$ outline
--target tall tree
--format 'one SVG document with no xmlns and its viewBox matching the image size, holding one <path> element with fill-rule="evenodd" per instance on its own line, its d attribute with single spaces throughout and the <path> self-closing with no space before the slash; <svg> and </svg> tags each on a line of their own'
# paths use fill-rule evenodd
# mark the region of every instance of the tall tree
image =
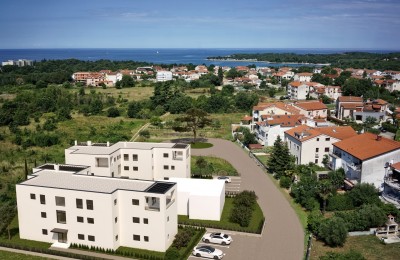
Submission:
<svg viewBox="0 0 400 260">
<path fill-rule="evenodd" d="M 281 139 L 279 135 L 276 141 L 275 141 L 271 155 L 267 164 L 268 167 L 270 172 L 274 173 L 276 178 L 279 178 L 285 174 L 285 171 L 294 169 L 294 160 L 293 156 L 289 153 L 289 150 L 286 143 L 284 143 Z"/>
<path fill-rule="evenodd" d="M 185 115 L 182 116 L 175 119 L 175 121 L 180 123 L 182 123 L 178 126 L 173 127 L 174 130 L 179 132 L 183 132 L 192 131 L 194 137 L 193 142 L 196 142 L 197 134 L 198 129 L 201 129 L 208 125 L 212 124 L 212 120 L 208 118 L 208 113 L 203 110 L 194 108 L 190 108 L 192 109 L 187 110 L 185 114 Z"/>
<path fill-rule="evenodd" d="M 330 181 L 328 180 L 320 180 L 318 184 L 318 193 L 319 197 L 323 200 L 323 203 L 322 212 L 325 213 L 326 206 L 326 202 L 329 197 L 333 195 L 334 187 Z"/>
<path fill-rule="evenodd" d="M 219 85 L 222 86 L 223 84 L 223 75 L 224 77 L 223 71 L 221 66 L 219 66 L 218 71 L 218 75 Z"/>
</svg>

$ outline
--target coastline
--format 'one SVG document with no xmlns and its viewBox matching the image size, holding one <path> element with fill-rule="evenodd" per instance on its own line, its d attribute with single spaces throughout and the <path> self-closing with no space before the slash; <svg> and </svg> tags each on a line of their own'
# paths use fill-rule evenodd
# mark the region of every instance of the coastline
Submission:
<svg viewBox="0 0 400 260">
<path fill-rule="evenodd" d="M 301 62 L 303 63 L 295 62 L 284 62 L 286 61 L 279 62 L 261 61 L 260 61 L 256 59 L 231 59 L 227 58 L 221 59 L 216 59 L 208 58 L 205 60 L 212 61 L 223 61 L 242 62 L 256 62 L 260 63 L 277 64 L 292 64 L 301 65 L 301 64 L 308 65 L 325 66 L 329 66 L 332 64 L 330 63 L 307 63 Z"/>
</svg>

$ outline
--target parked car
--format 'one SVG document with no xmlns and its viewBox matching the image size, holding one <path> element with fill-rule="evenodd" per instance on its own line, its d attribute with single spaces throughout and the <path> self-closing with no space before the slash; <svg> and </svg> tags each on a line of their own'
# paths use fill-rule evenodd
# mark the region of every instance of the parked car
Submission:
<svg viewBox="0 0 400 260">
<path fill-rule="evenodd" d="M 231 178 L 228 176 L 220 176 L 219 175 L 218 180 L 224 180 L 226 184 L 227 183 L 231 183 Z"/>
<path fill-rule="evenodd" d="M 214 243 L 224 245 L 229 245 L 233 241 L 232 237 L 226 234 L 222 233 L 207 233 L 203 236 L 202 240 L 203 242 L 208 243 Z"/>
<path fill-rule="evenodd" d="M 199 257 L 203 257 L 215 259 L 222 259 L 225 254 L 220 250 L 212 247 L 210 246 L 199 246 L 194 248 L 192 254 L 195 256 Z"/>
</svg>

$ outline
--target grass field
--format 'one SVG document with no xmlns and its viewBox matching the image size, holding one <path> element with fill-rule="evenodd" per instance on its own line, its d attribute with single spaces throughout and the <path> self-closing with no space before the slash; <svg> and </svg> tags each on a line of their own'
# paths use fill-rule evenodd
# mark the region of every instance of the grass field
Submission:
<svg viewBox="0 0 400 260">
<path fill-rule="evenodd" d="M 148 99 L 153 95 L 154 87 L 139 87 L 127 88 L 117 89 L 113 87 L 110 87 L 105 89 L 99 88 L 93 88 L 96 92 L 111 96 L 118 100 L 119 96 L 121 99 L 125 99 L 129 101 L 137 101 L 141 100 Z M 90 90 L 86 89 L 86 93 L 90 93 Z"/>
<path fill-rule="evenodd" d="M 204 143 L 199 142 L 195 143 L 192 143 L 191 146 L 192 149 L 200 149 L 209 148 L 213 146 L 213 144 L 209 143 Z"/>
<path fill-rule="evenodd" d="M 311 259 L 316 260 L 321 256 L 325 255 L 328 251 L 336 252 L 340 253 L 348 251 L 352 249 L 361 253 L 366 259 L 371 260 L 378 260 L 382 259 L 389 260 L 393 260 L 400 259 L 399 255 L 400 249 L 400 244 L 390 244 L 386 245 L 381 243 L 377 237 L 373 236 L 359 236 L 355 237 L 348 237 L 346 242 L 343 247 L 333 248 L 324 245 L 323 242 L 317 241 L 314 238 L 313 240 L 311 252 Z"/>
<path fill-rule="evenodd" d="M 183 224 L 195 225 L 202 226 L 211 226 L 215 228 L 218 228 L 230 230 L 237 230 L 254 233 L 258 231 L 260 223 L 264 217 L 261 209 L 257 203 L 256 204 L 250 223 L 248 227 L 240 227 L 240 224 L 230 222 L 229 219 L 234 206 L 233 203 L 233 198 L 225 198 L 225 203 L 223 211 L 221 217 L 221 221 L 203 220 L 197 220 L 189 219 L 187 216 L 181 215 L 178 216 L 178 223 Z"/>
<path fill-rule="evenodd" d="M 35 260 L 52 259 L 50 258 L 45 258 L 37 256 L 30 255 L 26 254 L 16 253 L 5 251 L 1 251 L 0 249 L 0 259 L 5 260 L 24 260 L 28 259 L 31 260 Z"/>
<path fill-rule="evenodd" d="M 231 176 L 237 176 L 238 174 L 237 170 L 228 162 L 225 160 L 221 158 L 209 156 L 201 156 L 202 157 L 210 164 L 212 164 L 213 172 L 212 170 L 212 175 L 217 175 L 222 176 L 226 175 Z M 197 168 L 196 163 L 197 160 L 200 156 L 192 156 L 191 159 L 191 171 L 192 173 L 196 173 L 200 172 L 200 170 Z M 205 169 L 201 171 L 204 174 L 208 174 L 207 169 Z"/>
</svg>

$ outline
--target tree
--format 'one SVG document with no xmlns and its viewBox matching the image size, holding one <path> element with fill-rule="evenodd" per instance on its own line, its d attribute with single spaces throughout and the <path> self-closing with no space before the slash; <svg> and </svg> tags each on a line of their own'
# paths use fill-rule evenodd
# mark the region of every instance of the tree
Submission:
<svg viewBox="0 0 400 260">
<path fill-rule="evenodd" d="M 137 118 L 139 117 L 139 113 L 142 108 L 143 108 L 143 104 L 140 102 L 134 101 L 130 103 L 129 102 L 128 109 L 127 113 L 128 117 L 133 118 Z"/>
<path fill-rule="evenodd" d="M 224 85 L 222 88 L 221 94 L 224 95 L 228 95 L 228 96 L 233 94 L 234 92 L 234 86 L 232 85 Z"/>
<path fill-rule="evenodd" d="M 130 87 L 134 87 L 135 83 L 134 79 L 131 76 L 127 75 L 123 75 L 121 80 L 116 83 L 119 84 L 120 87 L 125 88 Z"/>
<path fill-rule="evenodd" d="M 326 202 L 329 197 L 333 195 L 334 187 L 330 181 L 328 180 L 320 180 L 318 186 L 318 193 L 319 197 L 323 200 L 323 203 L 322 212 L 325 213 L 326 206 Z"/>
<path fill-rule="evenodd" d="M 110 117 L 116 117 L 120 116 L 120 114 L 119 110 L 115 107 L 110 107 L 107 111 L 107 116 Z"/>
<path fill-rule="evenodd" d="M 348 194 L 348 195 L 352 201 L 353 205 L 356 207 L 360 206 L 364 204 L 376 204 L 380 202 L 379 198 L 378 191 L 373 184 L 366 183 L 362 183 L 354 186 L 354 187 Z"/>
<path fill-rule="evenodd" d="M 315 209 L 311 211 L 307 218 L 307 226 L 308 230 L 314 234 L 317 234 L 321 223 L 324 219 L 324 218 L 320 210 L 319 209 Z"/>
<path fill-rule="evenodd" d="M 248 146 L 250 144 L 254 144 L 258 143 L 256 139 L 254 134 L 250 132 L 250 130 L 248 128 L 244 127 L 240 127 L 237 131 L 242 133 L 240 134 L 242 134 L 239 139 L 245 146 Z"/>
<path fill-rule="evenodd" d="M 203 169 L 207 168 L 208 164 L 208 163 L 203 156 L 201 156 L 197 158 L 195 164 L 196 166 L 199 170 L 200 175 L 202 174 L 203 170 Z"/>
<path fill-rule="evenodd" d="M 218 71 L 218 77 L 219 85 L 222 86 L 223 84 L 223 75 L 224 77 L 223 71 L 221 66 L 219 66 Z"/>
<path fill-rule="evenodd" d="M 176 118 L 175 121 L 181 123 L 180 125 L 173 128 L 175 131 L 182 132 L 192 131 L 194 137 L 192 142 L 196 142 L 197 134 L 198 129 L 202 129 L 206 126 L 211 124 L 212 120 L 208 118 L 208 113 L 203 110 L 195 108 L 192 108 L 186 111 L 186 115 Z"/>
<path fill-rule="evenodd" d="M 14 218 L 16 214 L 16 209 L 15 205 L 9 204 L 3 204 L 0 209 L 0 230 L 3 230 L 3 228 L 6 228 L 8 232 L 8 238 L 10 241 L 11 237 L 11 234 L 10 229 L 11 223 Z"/>
<path fill-rule="evenodd" d="M 346 240 L 348 232 L 346 225 L 346 224 L 342 218 L 334 217 L 327 219 L 321 222 L 318 233 L 318 237 L 322 239 L 327 245 L 335 247 L 338 246 L 343 246 Z"/>
<path fill-rule="evenodd" d="M 290 155 L 289 150 L 286 143 L 284 143 L 281 139 L 279 135 L 274 143 L 273 149 L 270 157 L 267 164 L 268 168 L 268 169 L 271 173 L 275 174 L 275 177 L 279 179 L 279 178 L 285 174 L 285 171 L 294 169 L 294 157 Z"/>
</svg>

